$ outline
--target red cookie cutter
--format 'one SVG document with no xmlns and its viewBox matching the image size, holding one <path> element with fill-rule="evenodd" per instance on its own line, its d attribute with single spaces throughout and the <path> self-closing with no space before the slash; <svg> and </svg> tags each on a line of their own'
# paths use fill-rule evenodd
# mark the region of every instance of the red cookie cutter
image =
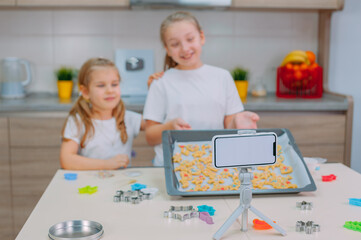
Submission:
<svg viewBox="0 0 361 240">
<path fill-rule="evenodd" d="M 324 182 L 328 182 L 336 180 L 336 176 L 333 174 L 328 175 L 322 176 L 322 181 Z"/>
<path fill-rule="evenodd" d="M 271 226 L 267 223 L 264 221 L 258 219 L 254 219 L 253 222 L 253 228 L 257 230 L 265 230 L 270 229 L 273 227 Z"/>
</svg>

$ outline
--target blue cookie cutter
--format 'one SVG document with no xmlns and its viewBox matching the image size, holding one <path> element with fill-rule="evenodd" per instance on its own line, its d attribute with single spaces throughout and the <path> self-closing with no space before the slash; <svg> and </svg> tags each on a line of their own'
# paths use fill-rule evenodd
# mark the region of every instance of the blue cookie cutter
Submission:
<svg viewBox="0 0 361 240">
<path fill-rule="evenodd" d="M 349 203 L 350 205 L 361 206 L 361 197 L 360 199 L 354 198 L 349 198 Z"/>
<path fill-rule="evenodd" d="M 147 187 L 146 185 L 138 183 L 134 183 L 136 184 L 132 184 L 131 187 L 132 191 L 135 191 L 143 189 Z"/>
<path fill-rule="evenodd" d="M 65 173 L 64 176 L 65 179 L 68 180 L 76 180 L 77 178 L 77 173 Z"/>
<path fill-rule="evenodd" d="M 201 206 L 197 206 L 199 212 L 208 212 L 210 216 L 213 216 L 215 212 L 215 209 L 211 206 L 203 205 L 199 205 Z"/>
</svg>

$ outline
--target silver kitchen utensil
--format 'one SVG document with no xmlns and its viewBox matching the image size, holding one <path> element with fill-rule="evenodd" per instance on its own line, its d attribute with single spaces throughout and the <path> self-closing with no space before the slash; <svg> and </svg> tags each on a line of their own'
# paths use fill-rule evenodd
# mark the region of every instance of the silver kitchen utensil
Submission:
<svg viewBox="0 0 361 240">
<path fill-rule="evenodd" d="M 72 220 L 68 221 L 65 221 L 54 225 L 50 227 L 48 235 L 50 239 L 55 240 L 97 240 L 101 238 L 104 232 L 102 225 L 98 223 L 93 221 L 83 220 Z"/>
</svg>

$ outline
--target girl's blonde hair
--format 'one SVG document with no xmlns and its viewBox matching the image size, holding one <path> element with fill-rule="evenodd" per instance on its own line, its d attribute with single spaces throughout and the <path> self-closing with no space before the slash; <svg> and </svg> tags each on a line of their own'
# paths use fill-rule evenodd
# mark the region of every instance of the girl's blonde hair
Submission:
<svg viewBox="0 0 361 240">
<path fill-rule="evenodd" d="M 92 116 L 91 103 L 83 97 L 81 95 L 77 100 L 74 105 L 71 109 L 63 127 L 62 132 L 62 137 L 64 137 L 64 132 L 67 121 L 72 116 L 76 123 L 78 130 L 78 134 L 80 134 L 81 124 L 83 123 L 85 127 L 85 132 L 81 140 L 80 144 L 81 148 L 84 148 L 86 139 L 93 137 L 94 133 L 94 127 L 92 123 L 91 116 Z M 119 80 L 120 78 L 119 73 L 114 63 L 108 59 L 100 58 L 92 58 L 85 62 L 81 68 L 78 76 L 79 86 L 83 86 L 88 90 L 91 78 L 91 74 L 98 69 L 106 67 L 115 69 L 118 73 Z M 125 111 L 125 107 L 123 102 L 120 98 L 119 104 L 113 109 L 112 115 L 116 120 L 116 125 L 120 132 L 121 139 L 124 144 L 127 141 L 128 137 L 126 132 L 126 128 L 124 120 Z M 78 118 L 82 119 L 80 122 Z"/>
<path fill-rule="evenodd" d="M 171 24 L 182 21 L 188 21 L 194 24 L 198 31 L 201 32 L 202 30 L 200 25 L 196 18 L 190 13 L 188 12 L 182 11 L 178 11 L 168 16 L 162 23 L 160 29 L 160 37 L 163 44 L 166 48 L 165 35 L 166 31 Z M 168 69 L 176 67 L 178 64 L 166 53 L 164 64 L 164 71 Z"/>
</svg>

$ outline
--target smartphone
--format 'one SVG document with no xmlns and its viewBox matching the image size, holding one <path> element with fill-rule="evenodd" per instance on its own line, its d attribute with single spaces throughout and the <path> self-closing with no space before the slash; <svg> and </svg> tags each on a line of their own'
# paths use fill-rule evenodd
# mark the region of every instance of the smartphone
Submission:
<svg viewBox="0 0 361 240">
<path fill-rule="evenodd" d="M 277 154 L 276 150 L 277 144 L 277 135 L 273 132 L 263 132 L 265 133 L 245 134 L 216 135 L 212 138 L 213 156 L 213 164 L 215 168 L 242 167 L 261 165 L 270 165 L 276 163 Z"/>
</svg>

